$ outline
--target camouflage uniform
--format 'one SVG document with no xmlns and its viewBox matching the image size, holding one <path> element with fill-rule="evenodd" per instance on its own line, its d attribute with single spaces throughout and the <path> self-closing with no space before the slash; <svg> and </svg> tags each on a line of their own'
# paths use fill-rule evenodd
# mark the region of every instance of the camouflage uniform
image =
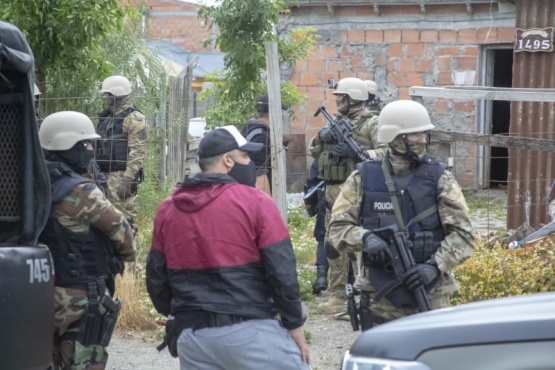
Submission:
<svg viewBox="0 0 555 370">
<path fill-rule="evenodd" d="M 438 280 L 429 292 L 429 296 L 432 309 L 447 307 L 449 303 L 449 295 L 460 288 L 451 271 L 451 270 L 471 256 L 475 242 L 464 196 L 459 186 L 451 172 L 445 170 L 438 180 L 437 187 L 438 200 L 437 198 L 438 213 L 445 236 L 435 254 L 433 255 L 440 271 L 440 275 Z M 354 171 L 341 187 L 341 191 L 333 207 L 333 213 L 328 232 L 330 240 L 340 253 L 350 252 L 361 252 L 363 248 L 363 235 L 369 231 L 361 226 L 359 221 L 363 196 L 363 188 L 359 171 Z M 400 309 L 393 306 L 385 297 L 379 301 L 370 305 L 372 314 L 387 320 L 391 320 L 415 313 L 417 309 Z M 401 175 L 409 171 L 409 162 L 392 154 L 390 150 L 390 159 L 394 176 Z M 364 292 L 368 292 L 371 300 L 375 296 L 376 290 L 366 275 L 362 274 L 357 279 L 356 286 Z"/>
<path fill-rule="evenodd" d="M 109 202 L 95 185 L 87 182 L 76 186 L 62 201 L 53 205 L 53 217 L 65 228 L 75 233 L 88 233 L 91 227 L 97 229 L 114 243 L 117 256 L 124 261 L 133 261 L 136 253 L 136 246 L 132 230 L 121 213 Z M 90 370 L 101 370 L 105 369 L 108 356 L 106 349 L 98 345 L 83 346 L 77 339 L 79 332 L 79 321 L 86 315 L 88 303 L 87 291 L 83 289 L 57 286 L 55 294 L 55 318 L 54 353 L 55 369 Z M 104 308 L 99 306 L 100 313 L 104 313 Z"/>
<path fill-rule="evenodd" d="M 354 138 L 358 137 L 367 140 L 367 144 L 359 142 L 362 148 L 366 150 L 371 158 L 382 157 L 387 150 L 387 144 L 377 142 L 377 126 L 378 112 L 365 110 L 361 105 L 360 109 L 349 111 L 349 117 L 344 117 L 350 119 L 355 125 L 355 130 L 358 134 Z M 349 266 L 350 261 L 346 253 L 342 253 L 340 257 L 336 259 L 328 261 L 330 267 L 329 284 L 328 289 L 332 298 L 337 298 L 345 301 L 344 287 L 347 282 Z M 329 225 L 331 217 L 331 209 L 339 193 L 341 184 L 339 183 L 326 183 L 325 192 L 326 201 L 327 205 L 325 219 L 325 225 Z M 315 137 L 309 143 L 309 151 L 312 157 L 319 158 L 323 151 L 323 144 L 315 144 Z M 330 241 L 328 227 L 326 227 L 326 242 Z M 338 313 L 332 308 L 329 313 Z M 365 116 L 363 120 L 359 120 L 361 115 Z M 341 121 L 341 115 L 338 115 L 338 121 Z"/>
<path fill-rule="evenodd" d="M 128 152 L 125 170 L 120 170 L 112 171 L 101 165 L 101 169 L 105 172 L 107 179 L 107 197 L 124 215 L 129 220 L 136 218 L 137 214 L 137 197 L 136 193 L 131 197 L 122 200 L 118 195 L 118 189 L 122 183 L 125 177 L 136 179 L 143 168 L 146 150 L 147 130 L 147 122 L 145 116 L 137 110 L 134 110 L 124 118 L 122 130 L 127 139 Z M 134 107 L 128 102 L 128 98 L 123 98 L 110 114 L 114 116 L 121 114 L 125 110 Z M 100 144 L 106 137 L 102 137 L 96 144 Z M 97 127 L 97 132 L 102 136 L 99 127 Z"/>
</svg>

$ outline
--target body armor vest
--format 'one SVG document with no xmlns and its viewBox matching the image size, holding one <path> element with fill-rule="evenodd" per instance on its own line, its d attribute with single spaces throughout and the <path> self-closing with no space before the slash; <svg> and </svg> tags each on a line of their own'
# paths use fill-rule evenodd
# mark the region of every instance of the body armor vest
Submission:
<svg viewBox="0 0 555 370">
<path fill-rule="evenodd" d="M 356 168 L 357 160 L 350 158 L 339 157 L 335 154 L 336 144 L 322 143 L 322 152 L 318 159 L 318 177 L 328 182 L 344 182 L 347 178 Z M 362 128 L 363 122 L 373 116 L 375 112 L 364 111 L 354 123 L 353 137 L 364 150 L 372 149 L 372 144 L 370 140 L 360 135 L 360 131 Z"/>
<path fill-rule="evenodd" d="M 406 225 L 416 216 L 437 204 L 437 184 L 446 167 L 435 157 L 425 155 L 418 168 L 402 176 L 392 176 L 404 225 L 397 225 L 400 227 Z M 363 197 L 360 222 L 365 229 L 372 230 L 397 224 L 393 204 L 390 197 L 382 168 L 382 161 L 376 160 L 358 164 L 363 188 Z M 416 263 L 424 263 L 435 253 L 444 238 L 444 234 L 438 212 L 435 212 L 408 227 L 407 236 L 410 243 L 410 250 Z M 368 275 L 372 284 L 378 290 L 395 277 L 382 264 L 367 264 Z M 386 296 L 392 304 L 399 308 L 412 308 L 416 307 L 413 295 L 402 285 Z"/>
<path fill-rule="evenodd" d="M 97 127 L 97 133 L 102 137 L 97 141 L 96 148 L 96 161 L 103 172 L 125 171 L 127 166 L 128 146 L 128 141 L 127 137 L 123 132 L 123 124 L 125 117 L 137 109 L 133 107 L 128 107 L 118 114 L 114 116 L 111 110 L 107 109 L 99 114 L 99 123 Z"/>
<path fill-rule="evenodd" d="M 98 281 L 107 277 L 107 239 L 101 232 L 90 226 L 88 233 L 79 233 L 73 232 L 62 226 L 54 216 L 54 206 L 73 190 L 77 185 L 92 181 L 77 174 L 62 162 L 47 162 L 47 166 L 50 177 L 51 185 L 52 203 L 51 212 L 47 223 L 40 237 L 40 241 L 48 246 L 53 257 L 55 272 L 55 285 L 62 287 L 86 288 L 89 281 L 94 280 Z"/>
</svg>

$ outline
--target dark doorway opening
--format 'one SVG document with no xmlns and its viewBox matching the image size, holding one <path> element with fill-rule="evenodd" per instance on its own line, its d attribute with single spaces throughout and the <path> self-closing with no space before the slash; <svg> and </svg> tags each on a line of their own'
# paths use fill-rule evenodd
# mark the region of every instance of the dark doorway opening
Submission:
<svg viewBox="0 0 555 370">
<path fill-rule="evenodd" d="M 513 49 L 499 49 L 493 51 L 494 60 L 493 83 L 493 87 L 512 87 Z M 490 170 L 490 188 L 506 188 L 508 175 L 508 148 L 498 147 L 491 147 Z M 510 123 L 510 101 L 493 101 L 492 108 L 492 119 L 491 134 L 501 134 L 508 135 Z"/>
</svg>

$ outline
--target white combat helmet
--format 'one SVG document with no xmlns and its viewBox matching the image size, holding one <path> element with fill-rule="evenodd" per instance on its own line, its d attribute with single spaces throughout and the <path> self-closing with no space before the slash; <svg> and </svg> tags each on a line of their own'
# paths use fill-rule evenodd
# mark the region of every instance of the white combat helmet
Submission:
<svg viewBox="0 0 555 370">
<path fill-rule="evenodd" d="M 411 100 L 397 100 L 386 105 L 382 110 L 378 119 L 378 135 L 377 139 L 379 142 L 390 143 L 399 135 L 404 134 L 422 132 L 434 129 L 435 127 L 431 122 L 428 112 L 422 104 Z"/>
<path fill-rule="evenodd" d="M 377 95 L 378 93 L 378 87 L 377 83 L 371 80 L 364 80 L 364 82 L 367 88 L 368 92 L 368 94 Z"/>
<path fill-rule="evenodd" d="M 333 93 L 334 95 L 343 94 L 348 95 L 352 100 L 363 101 L 368 100 L 368 91 L 365 83 L 361 79 L 353 77 L 349 77 L 340 80 L 337 85 L 336 89 Z"/>
<path fill-rule="evenodd" d="M 51 114 L 44 119 L 39 130 L 39 138 L 42 149 L 52 151 L 63 151 L 72 148 L 77 142 L 85 140 L 95 140 L 101 137 L 96 133 L 95 128 L 90 118 L 83 113 L 72 111 L 62 111 Z"/>
<path fill-rule="evenodd" d="M 122 76 L 112 76 L 107 78 L 103 81 L 101 89 L 101 93 L 109 93 L 117 97 L 121 97 L 129 95 L 132 91 L 131 85 L 129 81 L 126 77 Z"/>
</svg>

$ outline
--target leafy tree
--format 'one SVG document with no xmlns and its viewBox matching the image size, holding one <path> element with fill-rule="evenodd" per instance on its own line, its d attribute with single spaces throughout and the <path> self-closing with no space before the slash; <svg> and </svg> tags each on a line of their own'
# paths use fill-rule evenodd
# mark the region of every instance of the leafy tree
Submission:
<svg viewBox="0 0 555 370">
<path fill-rule="evenodd" d="M 289 34 L 278 37 L 273 30 L 279 22 L 280 14 L 288 12 L 291 0 L 222 0 L 219 6 L 201 6 L 198 16 L 215 25 L 219 32 L 216 43 L 225 54 L 225 70 L 208 76 L 206 80 L 214 82 L 214 86 L 199 96 L 200 99 L 214 98 L 218 103 L 206 109 L 204 114 L 210 127 L 224 123 L 241 124 L 254 113 L 256 98 L 267 91 L 265 78 L 263 72 L 266 68 L 265 45 L 267 41 L 277 41 L 280 55 L 280 62 L 293 62 L 297 59 L 305 57 L 315 41 L 315 30 L 311 28 L 294 30 Z M 282 102 L 290 106 L 303 102 L 304 96 L 298 92 L 295 86 L 288 81 L 281 84 Z"/>
<path fill-rule="evenodd" d="M 50 68 L 60 66 L 70 69 L 79 68 L 86 64 L 90 70 L 106 72 L 107 67 L 100 56 L 99 45 L 108 34 L 122 30 L 126 16 L 133 17 L 138 13 L 132 7 L 122 8 L 117 0 L 1 0 L 0 5 L 0 18 L 17 26 L 25 34 L 34 53 L 37 76 L 37 80 L 41 86 Z"/>
</svg>

